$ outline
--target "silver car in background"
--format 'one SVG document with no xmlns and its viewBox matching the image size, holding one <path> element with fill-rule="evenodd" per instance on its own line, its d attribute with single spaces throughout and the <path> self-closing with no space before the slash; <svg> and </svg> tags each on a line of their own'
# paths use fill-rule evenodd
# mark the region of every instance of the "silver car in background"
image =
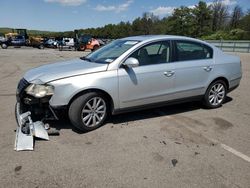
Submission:
<svg viewBox="0 0 250 188">
<path fill-rule="evenodd" d="M 17 102 L 16 111 L 17 119 L 20 119 L 20 114 L 30 111 L 32 119 L 46 121 L 52 119 L 58 119 L 63 116 L 62 111 L 66 112 L 70 120 L 75 127 L 83 131 L 91 131 L 101 126 L 105 121 L 108 114 L 113 114 L 162 105 L 168 103 L 195 100 L 202 100 L 206 107 L 211 108 L 216 108 L 222 106 L 227 94 L 238 86 L 242 77 L 241 64 L 239 57 L 226 54 L 217 48 L 205 42 L 195 39 L 186 37 L 162 35 L 155 36 L 138 36 L 125 38 L 116 40 L 92 53 L 85 57 L 64 62 L 46 65 L 31 70 L 27 72 L 18 84 L 17 93 Z"/>
</svg>

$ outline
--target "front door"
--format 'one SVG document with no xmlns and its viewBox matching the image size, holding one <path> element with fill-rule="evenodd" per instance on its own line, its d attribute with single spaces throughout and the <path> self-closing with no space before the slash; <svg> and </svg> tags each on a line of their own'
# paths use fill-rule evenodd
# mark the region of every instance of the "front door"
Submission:
<svg viewBox="0 0 250 188">
<path fill-rule="evenodd" d="M 170 54 L 171 54 L 170 43 L 171 42 L 167 41 L 162 42 L 155 42 L 147 45 L 135 51 L 130 57 L 138 59 L 139 63 L 139 67 L 130 68 L 122 66 L 118 69 L 119 89 L 119 94 L 120 108 L 125 108 L 145 105 L 170 100 L 172 99 L 172 95 L 175 75 L 173 71 L 173 65 L 174 64 L 170 63 L 171 59 Z"/>
</svg>

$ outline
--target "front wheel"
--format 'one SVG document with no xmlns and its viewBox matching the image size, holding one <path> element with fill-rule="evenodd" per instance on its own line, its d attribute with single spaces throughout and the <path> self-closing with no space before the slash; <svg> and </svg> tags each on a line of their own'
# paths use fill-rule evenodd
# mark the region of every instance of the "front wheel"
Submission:
<svg viewBox="0 0 250 188">
<path fill-rule="evenodd" d="M 222 80 L 218 80 L 214 82 L 208 87 L 208 88 L 204 97 L 204 103 L 206 107 L 211 108 L 217 108 L 221 106 L 225 100 L 227 92 L 227 90 L 225 82 Z"/>
<path fill-rule="evenodd" d="M 44 49 L 44 45 L 42 44 L 41 44 L 37 47 L 40 49 Z"/>
<path fill-rule="evenodd" d="M 86 45 L 82 45 L 79 47 L 79 51 L 85 51 L 86 49 Z"/>
<path fill-rule="evenodd" d="M 108 106 L 106 98 L 101 94 L 96 92 L 90 92 L 76 98 L 71 104 L 69 108 L 69 118 L 72 124 L 78 129 L 82 131 L 90 131 L 96 129 L 102 125 L 103 125 L 106 119 L 108 110 Z"/>
<path fill-rule="evenodd" d="M 8 47 L 8 45 L 4 43 L 1 44 L 2 49 L 7 49 Z"/>
<path fill-rule="evenodd" d="M 63 46 L 61 45 L 59 45 L 58 49 L 59 47 L 59 51 L 62 51 L 63 50 Z"/>
</svg>

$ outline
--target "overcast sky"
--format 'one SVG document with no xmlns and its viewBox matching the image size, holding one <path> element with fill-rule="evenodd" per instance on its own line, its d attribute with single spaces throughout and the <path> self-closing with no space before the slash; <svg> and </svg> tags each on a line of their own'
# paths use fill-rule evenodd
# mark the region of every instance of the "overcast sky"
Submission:
<svg viewBox="0 0 250 188">
<path fill-rule="evenodd" d="M 161 17 L 171 15 L 173 9 L 182 5 L 191 7 L 198 3 L 198 0 L 0 0 L 0 5 L 1 9 L 0 14 L 0 27 L 8 27 L 21 28 L 56 31 L 64 31 L 78 29 L 82 28 L 97 27 L 103 26 L 110 23 L 118 23 L 121 21 L 132 21 L 137 17 L 141 16 L 143 12 L 151 12 Z M 246 11 L 250 8 L 250 0 L 222 0 L 224 4 L 228 5 L 231 8 L 238 4 Z M 208 0 L 205 2 L 210 3 L 214 0 Z"/>
</svg>

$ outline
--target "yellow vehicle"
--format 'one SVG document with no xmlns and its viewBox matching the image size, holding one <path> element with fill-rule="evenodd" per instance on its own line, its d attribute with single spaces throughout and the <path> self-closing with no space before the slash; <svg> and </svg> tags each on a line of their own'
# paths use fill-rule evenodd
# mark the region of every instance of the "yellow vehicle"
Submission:
<svg viewBox="0 0 250 188">
<path fill-rule="evenodd" d="M 19 35 L 24 36 L 26 40 L 28 39 L 27 30 L 25 29 L 12 29 L 12 32 L 8 33 L 5 34 L 5 36 L 7 39 L 12 38 L 13 38 Z"/>
<path fill-rule="evenodd" d="M 30 37 L 29 38 L 29 46 L 31 46 L 36 47 L 40 49 L 44 49 L 44 38 L 39 36 L 37 37 L 32 36 Z"/>
<path fill-rule="evenodd" d="M 5 36 L 6 39 L 14 38 L 14 37 L 18 36 L 18 33 L 14 33 L 12 32 L 10 33 L 6 33 Z"/>
</svg>

